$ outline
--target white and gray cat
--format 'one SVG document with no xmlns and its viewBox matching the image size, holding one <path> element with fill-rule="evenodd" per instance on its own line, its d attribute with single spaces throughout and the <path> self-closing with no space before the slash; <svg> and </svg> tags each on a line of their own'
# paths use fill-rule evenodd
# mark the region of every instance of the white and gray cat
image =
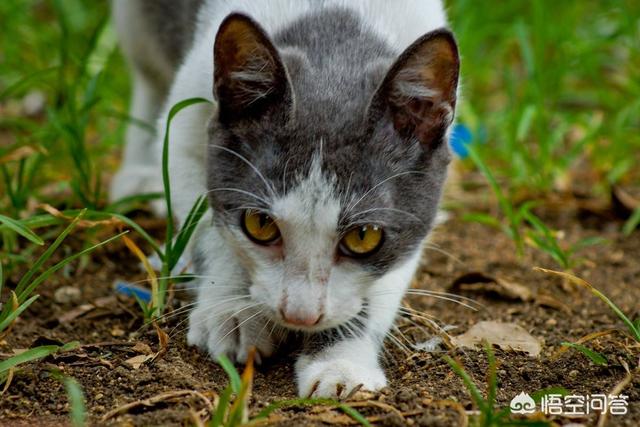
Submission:
<svg viewBox="0 0 640 427">
<path fill-rule="evenodd" d="M 182 0 L 114 0 L 114 16 L 123 49 L 131 65 L 134 83 L 131 116 L 158 124 L 155 137 L 132 124 L 128 132 L 124 162 L 112 185 L 112 198 L 162 189 L 159 160 L 168 111 L 176 102 L 193 97 L 207 98 L 213 103 L 193 105 L 179 113 L 171 124 L 169 156 L 174 211 L 179 222 L 184 220 L 197 197 L 206 193 L 211 207 L 196 233 L 189 252 L 198 278 L 197 303 L 189 318 L 188 341 L 215 356 L 224 354 L 239 362 L 245 361 L 250 347 L 255 345 L 261 358 L 271 355 L 284 334 L 299 340 L 301 349 L 295 367 L 299 395 L 336 396 L 359 385 L 375 391 L 387 383 L 378 355 L 421 257 L 421 247 L 433 225 L 450 158 L 448 132 L 454 116 L 460 59 L 440 0 Z"/>
</svg>

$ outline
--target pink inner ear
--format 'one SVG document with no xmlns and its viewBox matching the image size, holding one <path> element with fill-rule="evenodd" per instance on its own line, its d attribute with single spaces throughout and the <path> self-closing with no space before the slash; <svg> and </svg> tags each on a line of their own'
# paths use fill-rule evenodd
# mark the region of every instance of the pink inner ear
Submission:
<svg viewBox="0 0 640 427">
<path fill-rule="evenodd" d="M 416 138 L 424 145 L 437 144 L 440 140 L 451 121 L 451 111 L 445 104 L 435 105 L 433 100 L 427 99 L 413 99 L 404 103 L 401 107 L 392 108 L 392 112 L 395 129 L 403 136 L 409 138 Z"/>
<path fill-rule="evenodd" d="M 391 113 L 395 128 L 404 138 L 417 138 L 422 144 L 429 145 L 439 143 L 447 128 L 451 124 L 455 107 L 459 65 L 455 43 L 451 37 L 445 33 L 432 33 L 419 40 L 404 53 L 393 67 L 386 81 L 386 102 Z"/>
</svg>

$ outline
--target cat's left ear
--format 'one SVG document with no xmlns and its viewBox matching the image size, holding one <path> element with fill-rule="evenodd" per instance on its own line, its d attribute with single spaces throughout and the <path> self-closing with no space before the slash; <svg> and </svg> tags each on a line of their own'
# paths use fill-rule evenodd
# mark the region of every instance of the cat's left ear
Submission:
<svg viewBox="0 0 640 427">
<path fill-rule="evenodd" d="M 456 102 L 460 63 L 456 42 L 451 32 L 445 29 L 440 29 L 427 34 L 419 39 L 406 50 L 393 65 L 375 94 L 369 109 L 369 120 L 376 121 L 382 119 L 384 115 L 389 115 L 397 132 L 404 138 L 419 140 L 424 146 L 433 147 L 441 141 L 447 129 L 453 120 Z"/>
<path fill-rule="evenodd" d="M 237 13 L 233 13 L 224 20 L 218 31 L 214 46 L 214 94 L 219 104 L 219 112 L 220 120 L 225 121 L 260 117 L 271 109 L 289 105 L 291 101 L 291 87 L 286 69 L 276 48 L 264 30 L 248 16 Z"/>
</svg>

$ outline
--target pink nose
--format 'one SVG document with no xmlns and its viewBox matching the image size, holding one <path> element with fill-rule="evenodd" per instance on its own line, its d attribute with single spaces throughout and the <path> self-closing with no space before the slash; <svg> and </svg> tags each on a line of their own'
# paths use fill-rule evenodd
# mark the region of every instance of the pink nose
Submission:
<svg viewBox="0 0 640 427">
<path fill-rule="evenodd" d="M 284 310 L 280 310 L 281 314 L 285 322 L 292 325 L 297 326 L 303 326 L 308 327 L 316 325 L 319 323 L 322 317 L 322 314 L 314 314 L 291 312 L 285 312 Z"/>
</svg>

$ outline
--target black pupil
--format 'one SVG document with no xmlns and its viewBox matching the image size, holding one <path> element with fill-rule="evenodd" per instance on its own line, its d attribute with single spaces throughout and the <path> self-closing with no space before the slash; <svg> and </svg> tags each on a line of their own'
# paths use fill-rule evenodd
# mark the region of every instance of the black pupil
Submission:
<svg viewBox="0 0 640 427">
<path fill-rule="evenodd" d="M 269 218 L 266 214 L 259 214 L 259 222 L 260 228 L 264 228 L 267 225 Z"/>
<path fill-rule="evenodd" d="M 364 226 L 359 229 L 359 236 L 360 240 L 364 240 L 366 234 L 367 228 L 368 227 Z"/>
</svg>

